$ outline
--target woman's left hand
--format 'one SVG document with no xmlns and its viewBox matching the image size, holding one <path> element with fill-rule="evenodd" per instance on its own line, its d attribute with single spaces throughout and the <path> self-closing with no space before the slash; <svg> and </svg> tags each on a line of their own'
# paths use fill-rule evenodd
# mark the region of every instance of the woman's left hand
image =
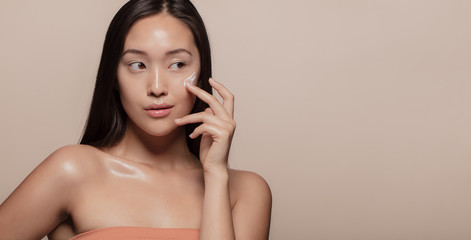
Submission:
<svg viewBox="0 0 471 240">
<path fill-rule="evenodd" d="M 234 106 L 234 97 L 229 90 L 220 83 L 213 80 L 209 79 L 210 84 L 219 94 L 224 99 L 222 103 L 214 96 L 198 87 L 191 84 L 186 85 L 187 90 L 209 105 L 205 111 L 188 115 L 176 120 L 176 125 L 182 125 L 201 122 L 202 124 L 195 129 L 189 136 L 193 139 L 202 135 L 200 147 L 200 160 L 203 166 L 204 172 L 209 172 L 223 170 L 227 170 L 227 164 L 228 156 L 232 139 L 236 126 L 233 116 Z"/>
</svg>

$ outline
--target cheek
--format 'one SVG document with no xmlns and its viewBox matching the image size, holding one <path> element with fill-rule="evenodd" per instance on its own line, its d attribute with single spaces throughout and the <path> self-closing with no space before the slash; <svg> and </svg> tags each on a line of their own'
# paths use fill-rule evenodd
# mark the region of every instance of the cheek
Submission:
<svg viewBox="0 0 471 240">
<path fill-rule="evenodd" d="M 183 107 L 184 110 L 188 115 L 191 111 L 196 101 L 196 96 L 190 93 L 186 88 L 183 83 L 183 80 L 179 81 L 177 81 L 172 83 L 170 92 L 173 94 L 172 99 L 177 103 Z"/>
<path fill-rule="evenodd" d="M 118 84 L 121 102 L 126 111 L 130 109 L 127 108 L 129 107 L 136 103 L 142 94 L 143 90 L 145 92 L 146 90 L 144 89 L 133 81 L 119 81 L 118 79 Z"/>
<path fill-rule="evenodd" d="M 199 74 L 196 72 L 191 72 L 190 74 L 188 73 L 179 75 L 179 76 L 172 79 L 171 84 L 172 88 L 175 92 L 176 94 L 181 95 L 190 95 L 190 92 L 186 89 L 186 85 L 189 84 L 196 85 Z"/>
<path fill-rule="evenodd" d="M 195 96 L 188 91 L 184 85 L 183 81 L 175 81 L 177 82 L 173 82 L 171 86 L 171 91 L 173 94 L 175 98 L 179 99 L 179 101 L 188 101 L 196 98 L 195 97 Z"/>
<path fill-rule="evenodd" d="M 133 88 L 130 88 L 129 84 L 126 84 L 126 82 L 119 82 L 118 87 L 119 85 L 119 89 L 121 100 L 123 103 L 124 105 L 124 103 L 132 100 L 134 95 L 135 95 L 135 92 Z"/>
</svg>

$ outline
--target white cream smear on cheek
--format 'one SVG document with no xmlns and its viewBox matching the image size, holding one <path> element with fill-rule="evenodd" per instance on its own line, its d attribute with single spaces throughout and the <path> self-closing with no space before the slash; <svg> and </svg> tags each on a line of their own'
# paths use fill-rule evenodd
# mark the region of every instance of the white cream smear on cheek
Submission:
<svg viewBox="0 0 471 240">
<path fill-rule="evenodd" d="M 186 79 L 184 81 L 184 85 L 185 87 L 187 83 L 194 85 L 195 85 L 196 73 L 195 71 L 193 74 Z"/>
</svg>

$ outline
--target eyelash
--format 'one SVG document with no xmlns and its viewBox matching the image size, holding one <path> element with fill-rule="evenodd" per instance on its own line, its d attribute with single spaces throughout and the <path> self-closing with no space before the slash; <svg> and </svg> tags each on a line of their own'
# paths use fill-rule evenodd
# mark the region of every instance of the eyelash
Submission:
<svg viewBox="0 0 471 240">
<path fill-rule="evenodd" d="M 130 68 L 136 71 L 141 71 L 145 69 L 146 67 L 146 65 L 144 63 L 140 62 L 133 62 L 129 64 L 129 66 Z M 169 67 L 169 69 L 174 70 L 179 70 L 183 68 L 187 65 L 185 62 L 173 62 Z M 137 69 L 132 66 L 136 64 L 138 64 L 137 68 L 141 68 L 139 67 L 142 66 L 145 68 L 143 69 Z M 172 68 L 173 65 L 182 65 L 179 67 L 177 66 L 177 69 Z"/>
<path fill-rule="evenodd" d="M 143 67 L 146 68 L 145 64 L 141 62 L 133 62 L 129 64 L 129 67 L 134 70 L 136 71 L 140 71 L 144 69 L 137 69 L 133 68 L 133 65 L 136 64 L 142 64 Z"/>
<path fill-rule="evenodd" d="M 176 70 L 178 70 L 184 68 L 187 64 L 183 62 L 176 62 L 172 63 L 169 67 L 169 69 Z M 183 65 L 179 68 L 177 69 L 174 69 L 170 68 L 174 65 L 176 64 L 178 65 L 179 64 Z"/>
</svg>

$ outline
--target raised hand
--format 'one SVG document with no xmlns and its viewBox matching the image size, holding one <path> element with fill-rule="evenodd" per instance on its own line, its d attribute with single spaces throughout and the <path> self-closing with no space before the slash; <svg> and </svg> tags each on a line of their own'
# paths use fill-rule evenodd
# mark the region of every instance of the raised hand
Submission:
<svg viewBox="0 0 471 240">
<path fill-rule="evenodd" d="M 200 159 L 202 163 L 204 171 L 218 171 L 222 169 L 227 169 L 227 164 L 228 156 L 232 139 L 236 126 L 233 116 L 234 108 L 234 98 L 231 92 L 220 83 L 209 78 L 210 85 L 219 93 L 223 100 L 222 104 L 216 97 L 198 87 L 191 84 L 186 84 L 187 90 L 209 105 L 205 111 L 188 115 L 176 120 L 176 124 L 182 125 L 201 122 L 202 124 L 195 129 L 193 133 L 190 134 L 190 138 L 196 138 L 202 134 L 200 149 Z"/>
</svg>

